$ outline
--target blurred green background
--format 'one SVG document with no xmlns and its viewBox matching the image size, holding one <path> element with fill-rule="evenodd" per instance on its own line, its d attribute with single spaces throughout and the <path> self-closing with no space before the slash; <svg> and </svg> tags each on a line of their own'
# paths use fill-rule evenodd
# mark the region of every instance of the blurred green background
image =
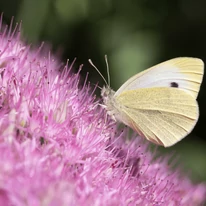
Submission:
<svg viewBox="0 0 206 206">
<path fill-rule="evenodd" d="M 107 54 L 110 68 L 112 88 L 116 89 L 131 76 L 144 69 L 168 59 L 181 56 L 201 57 L 206 63 L 206 0 L 177 0 L 169 1 L 129 0 L 125 1 L 111 0 L 10 0 L 5 1 L 0 0 L 0 11 L 4 13 L 4 22 L 9 24 L 12 16 L 15 16 L 15 21 L 23 20 L 22 29 L 22 37 L 34 45 L 39 45 L 43 41 L 47 42 L 52 46 L 52 51 L 61 53 L 61 59 L 64 63 L 68 59 L 72 60 L 77 56 L 76 69 L 83 62 L 84 66 L 81 73 L 83 78 L 89 71 L 89 80 L 93 83 L 99 82 L 100 87 L 104 84 L 101 78 L 87 60 L 91 58 L 100 71 L 106 76 L 106 67 L 104 55 Z M 204 80 L 198 100 L 200 107 L 200 119 L 193 133 L 175 146 L 169 149 L 160 148 L 165 152 L 175 151 L 180 160 L 179 165 L 185 169 L 185 171 L 191 175 L 194 181 L 206 181 L 206 138 L 205 134 L 206 110 L 206 85 Z"/>
</svg>

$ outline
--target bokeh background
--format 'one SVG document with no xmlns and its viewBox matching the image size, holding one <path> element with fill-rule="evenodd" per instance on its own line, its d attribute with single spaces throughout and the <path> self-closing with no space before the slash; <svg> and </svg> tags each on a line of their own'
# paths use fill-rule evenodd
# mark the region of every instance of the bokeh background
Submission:
<svg viewBox="0 0 206 206">
<path fill-rule="evenodd" d="M 198 57 L 202 59 L 206 62 L 206 0 L 177 0 L 169 1 L 129 0 L 125 1 L 113 0 L 7 0 L 0 0 L 0 12 L 4 12 L 4 23 L 9 24 L 13 15 L 15 18 L 15 22 L 22 20 L 22 38 L 35 45 L 40 45 L 42 41 L 49 43 L 53 52 L 57 52 L 63 62 L 77 58 L 75 68 L 78 68 L 80 64 L 85 64 L 81 73 L 83 78 L 89 71 L 89 80 L 96 85 L 97 81 L 101 87 L 104 84 L 101 78 L 94 69 L 88 62 L 89 57 L 106 78 L 106 67 L 104 55 L 107 54 L 109 63 L 111 79 L 111 85 L 115 90 L 131 76 L 153 65 L 174 57 L 185 56 Z M 173 147 L 168 149 L 160 148 L 162 155 L 175 151 L 175 155 L 179 157 L 178 165 L 184 168 L 185 172 L 190 174 L 192 178 L 195 182 L 206 181 L 206 137 L 205 133 L 206 125 L 206 80 L 204 80 L 198 99 L 200 107 L 200 118 L 197 125 L 191 135 Z"/>
</svg>

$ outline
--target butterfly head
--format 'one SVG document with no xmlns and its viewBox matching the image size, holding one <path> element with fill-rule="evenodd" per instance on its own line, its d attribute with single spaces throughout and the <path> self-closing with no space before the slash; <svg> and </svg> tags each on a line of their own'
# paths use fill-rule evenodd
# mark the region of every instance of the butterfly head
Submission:
<svg viewBox="0 0 206 206">
<path fill-rule="evenodd" d="M 112 102 L 113 97 L 115 93 L 109 86 L 104 87 L 106 86 L 104 86 L 101 91 L 101 95 L 103 99 L 103 101 L 105 104 L 106 106 L 111 100 Z"/>
</svg>

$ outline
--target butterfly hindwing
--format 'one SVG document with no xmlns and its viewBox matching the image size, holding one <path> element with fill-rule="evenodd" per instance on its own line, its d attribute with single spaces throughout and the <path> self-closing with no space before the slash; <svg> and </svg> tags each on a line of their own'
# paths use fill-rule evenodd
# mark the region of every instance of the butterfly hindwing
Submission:
<svg viewBox="0 0 206 206">
<path fill-rule="evenodd" d="M 141 135 L 153 142 L 167 147 L 172 145 L 179 141 L 183 138 L 189 133 L 190 133 L 197 121 L 199 115 L 198 106 L 196 101 L 193 96 L 189 94 L 183 90 L 175 88 L 159 87 L 155 88 L 142 88 L 135 90 L 125 91 L 115 98 L 117 104 L 121 105 L 121 111 L 126 118 L 121 119 L 123 122 L 134 129 Z"/>
</svg>

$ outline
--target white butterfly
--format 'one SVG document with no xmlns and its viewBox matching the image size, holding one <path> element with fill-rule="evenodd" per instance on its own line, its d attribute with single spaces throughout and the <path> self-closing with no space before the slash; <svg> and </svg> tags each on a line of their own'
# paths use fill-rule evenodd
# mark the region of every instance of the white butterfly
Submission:
<svg viewBox="0 0 206 206">
<path fill-rule="evenodd" d="M 124 123 L 140 134 L 139 135 L 154 143 L 168 147 L 173 145 L 182 139 L 190 133 L 194 127 L 199 117 L 199 111 L 198 104 L 196 100 L 203 77 L 204 69 L 204 65 L 203 61 L 197 58 L 180 57 L 161 63 L 135 75 L 128 80 L 115 92 L 108 85 L 102 89 L 101 93 L 107 112 L 114 119 Z"/>
</svg>

